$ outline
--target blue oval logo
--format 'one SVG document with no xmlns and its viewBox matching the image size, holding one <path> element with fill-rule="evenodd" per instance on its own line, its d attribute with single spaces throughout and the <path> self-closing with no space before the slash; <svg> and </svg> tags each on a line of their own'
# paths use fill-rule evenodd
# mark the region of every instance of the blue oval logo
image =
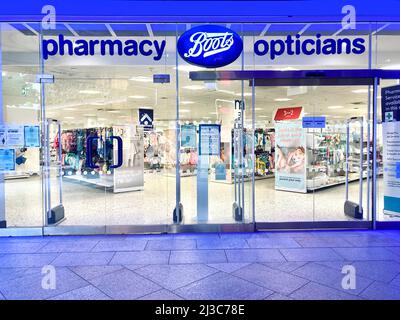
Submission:
<svg viewBox="0 0 400 320">
<path fill-rule="evenodd" d="M 233 62 L 241 55 L 243 48 L 243 43 L 241 37 L 234 31 L 222 26 L 214 25 L 202 25 L 191 29 L 182 34 L 178 40 L 177 47 L 179 55 L 187 62 L 191 64 L 208 68 L 218 68 L 229 64 Z"/>
</svg>

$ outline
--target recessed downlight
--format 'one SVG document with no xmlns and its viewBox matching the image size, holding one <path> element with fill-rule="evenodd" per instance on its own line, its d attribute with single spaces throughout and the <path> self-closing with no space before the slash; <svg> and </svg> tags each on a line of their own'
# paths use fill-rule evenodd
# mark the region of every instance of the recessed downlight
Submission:
<svg viewBox="0 0 400 320">
<path fill-rule="evenodd" d="M 90 94 L 92 95 L 101 93 L 100 91 L 96 90 L 80 90 L 79 93 L 86 94 Z"/>
<path fill-rule="evenodd" d="M 136 99 L 143 99 L 147 98 L 147 96 L 139 95 L 133 95 L 129 96 L 129 98 Z"/>
<path fill-rule="evenodd" d="M 361 94 L 362 93 L 368 93 L 368 89 L 366 88 L 362 88 L 364 89 L 360 89 L 352 90 L 353 93 Z"/>
<path fill-rule="evenodd" d="M 183 86 L 184 89 L 195 90 L 200 90 L 205 89 L 205 87 L 201 85 L 186 85 L 188 86 Z"/>
<path fill-rule="evenodd" d="M 153 80 L 152 78 L 143 76 L 135 76 L 137 77 L 132 77 L 129 79 L 130 81 L 143 82 L 152 82 Z"/>
<path fill-rule="evenodd" d="M 329 109 L 340 109 L 344 108 L 344 106 L 338 105 L 333 105 L 331 106 L 326 107 Z"/>
<path fill-rule="evenodd" d="M 279 102 L 285 102 L 293 100 L 290 98 L 277 98 L 275 99 L 274 100 L 274 101 Z"/>
</svg>

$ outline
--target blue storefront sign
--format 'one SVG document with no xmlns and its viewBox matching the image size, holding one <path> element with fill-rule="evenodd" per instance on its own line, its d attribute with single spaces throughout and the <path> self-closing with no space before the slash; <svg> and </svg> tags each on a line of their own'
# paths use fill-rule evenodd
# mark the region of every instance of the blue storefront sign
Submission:
<svg viewBox="0 0 400 320">
<path fill-rule="evenodd" d="M 182 59 L 191 64 L 207 68 L 215 68 L 227 65 L 235 61 L 241 54 L 243 50 L 243 42 L 240 36 L 234 31 L 223 26 L 215 25 L 202 25 L 191 29 L 182 34 L 179 39 L 177 45 L 178 52 Z"/>
<path fill-rule="evenodd" d="M 142 126 L 143 126 L 144 130 L 149 130 L 153 129 L 154 111 L 153 109 L 139 109 L 139 125 Z"/>
<path fill-rule="evenodd" d="M 302 124 L 303 128 L 325 128 L 326 124 L 326 117 L 319 116 L 321 117 L 303 117 L 302 120 Z"/>
</svg>

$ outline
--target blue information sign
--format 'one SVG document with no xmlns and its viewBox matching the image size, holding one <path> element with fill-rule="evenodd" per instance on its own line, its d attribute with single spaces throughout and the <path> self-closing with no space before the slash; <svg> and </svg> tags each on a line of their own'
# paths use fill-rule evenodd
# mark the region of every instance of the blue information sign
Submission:
<svg viewBox="0 0 400 320">
<path fill-rule="evenodd" d="M 302 120 L 303 124 L 302 127 L 305 128 L 325 128 L 326 124 L 326 117 L 320 116 L 317 116 L 313 117 L 303 117 Z"/>
</svg>

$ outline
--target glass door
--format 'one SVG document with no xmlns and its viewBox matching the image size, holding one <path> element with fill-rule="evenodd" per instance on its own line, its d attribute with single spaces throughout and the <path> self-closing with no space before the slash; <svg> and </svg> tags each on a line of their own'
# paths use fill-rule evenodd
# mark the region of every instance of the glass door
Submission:
<svg viewBox="0 0 400 320">
<path fill-rule="evenodd" d="M 101 228 L 96 232 L 104 232 L 106 223 L 105 208 L 105 195 L 107 190 L 112 187 L 110 166 L 113 161 L 110 138 L 112 134 L 105 115 L 106 111 L 103 105 L 103 90 L 108 84 L 108 80 L 95 80 L 83 78 L 69 78 L 61 77 L 56 71 L 54 83 L 45 85 L 45 101 L 47 145 L 45 152 L 45 162 L 47 168 L 45 178 L 45 188 L 49 191 L 45 193 L 46 215 L 46 225 L 50 227 L 57 226 L 69 227 L 84 226 L 95 226 Z"/>
<path fill-rule="evenodd" d="M 182 84 L 180 95 L 180 177 L 184 224 L 222 224 L 251 223 L 252 211 L 252 192 L 254 165 L 253 151 L 254 137 L 252 122 L 252 94 L 250 89 L 244 90 L 244 84 L 240 81 L 190 82 Z"/>
<path fill-rule="evenodd" d="M 256 106 L 256 131 L 264 135 L 263 139 L 258 139 L 256 145 L 256 164 L 261 163 L 260 157 L 265 154 L 265 165 L 268 169 L 264 171 L 256 170 L 256 175 L 262 179 L 256 181 L 256 222 L 277 222 L 294 223 L 301 222 L 332 223 L 343 221 L 369 221 L 371 217 L 371 192 L 372 174 L 371 170 L 372 138 L 371 130 L 372 120 L 368 86 L 362 84 L 347 86 L 331 84 L 332 85 L 280 86 L 258 86 L 256 90 L 257 97 Z"/>
</svg>

